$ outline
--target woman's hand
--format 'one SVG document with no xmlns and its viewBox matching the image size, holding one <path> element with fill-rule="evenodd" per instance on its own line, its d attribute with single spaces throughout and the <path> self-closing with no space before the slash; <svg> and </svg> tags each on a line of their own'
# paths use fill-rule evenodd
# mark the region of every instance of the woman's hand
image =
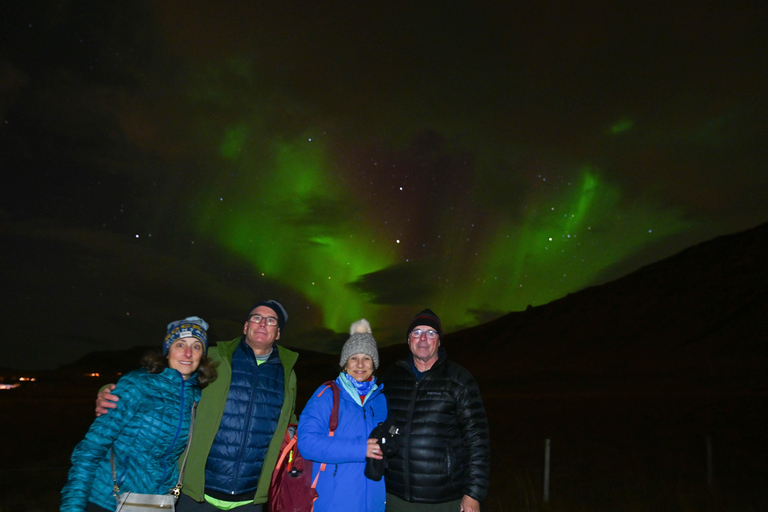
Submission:
<svg viewBox="0 0 768 512">
<path fill-rule="evenodd" d="M 382 451 L 376 439 L 367 439 L 367 448 L 366 457 L 374 459 L 383 459 Z"/>
</svg>

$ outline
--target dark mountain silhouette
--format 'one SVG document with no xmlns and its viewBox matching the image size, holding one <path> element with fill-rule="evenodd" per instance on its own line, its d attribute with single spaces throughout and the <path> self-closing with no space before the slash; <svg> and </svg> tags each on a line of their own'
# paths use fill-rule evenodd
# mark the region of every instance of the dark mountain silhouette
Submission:
<svg viewBox="0 0 768 512">
<path fill-rule="evenodd" d="M 493 387 L 514 381 L 517 386 L 573 391 L 578 388 L 628 391 L 725 391 L 766 389 L 766 364 L 768 360 L 768 265 L 768 223 L 747 231 L 720 237 L 697 245 L 610 283 L 585 289 L 545 305 L 510 314 L 489 323 L 445 336 L 444 343 L 451 357 L 471 369 L 483 384 Z"/>
</svg>

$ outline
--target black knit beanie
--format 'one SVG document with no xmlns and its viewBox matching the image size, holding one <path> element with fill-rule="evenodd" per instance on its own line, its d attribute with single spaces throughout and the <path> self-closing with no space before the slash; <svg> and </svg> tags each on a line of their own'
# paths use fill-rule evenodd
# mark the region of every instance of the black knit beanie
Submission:
<svg viewBox="0 0 768 512">
<path fill-rule="evenodd" d="M 284 329 L 285 324 L 288 318 L 288 315 L 284 307 L 278 301 L 274 300 L 266 300 L 260 302 L 252 307 L 249 312 L 246 318 L 247 322 L 253 310 L 260 306 L 264 306 L 268 307 L 273 310 L 276 314 L 278 319 L 278 326 L 282 333 Z"/>
<path fill-rule="evenodd" d="M 407 331 L 409 334 L 416 326 L 425 325 L 432 327 L 438 334 L 438 336 L 442 337 L 442 330 L 439 317 L 430 309 L 424 309 L 415 316 L 411 322 Z"/>
</svg>

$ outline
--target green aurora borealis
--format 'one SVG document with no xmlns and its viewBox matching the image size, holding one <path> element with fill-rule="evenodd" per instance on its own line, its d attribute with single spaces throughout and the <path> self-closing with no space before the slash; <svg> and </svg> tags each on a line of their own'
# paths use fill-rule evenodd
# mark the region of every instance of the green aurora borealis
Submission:
<svg viewBox="0 0 768 512">
<path fill-rule="evenodd" d="M 217 220 L 201 224 L 201 230 L 224 247 L 252 263 L 254 272 L 291 287 L 321 312 L 324 327 L 342 333 L 352 318 L 367 316 L 378 326 L 394 306 L 406 305 L 412 309 L 426 303 L 445 316 L 448 327 L 470 325 L 502 313 L 542 304 L 592 284 L 606 268 L 688 227 L 689 223 L 673 212 L 639 202 L 624 206 L 620 189 L 605 182 L 596 168 L 586 166 L 573 170 L 573 180 L 550 187 L 543 175 L 525 192 L 523 212 L 517 204 L 497 205 L 490 211 L 473 204 L 475 196 L 484 197 L 496 184 L 474 182 L 475 190 L 464 190 L 464 198 L 445 206 L 439 198 L 435 207 L 424 190 L 402 190 L 390 181 L 389 185 L 350 183 L 355 180 L 344 175 L 360 170 L 342 168 L 322 142 L 307 137 L 288 142 L 275 142 L 265 171 L 245 187 L 242 181 L 234 184 L 239 192 L 232 197 L 222 190 L 202 201 L 224 212 L 202 211 L 202 217 Z M 247 130 L 242 126 L 226 131 L 219 153 L 245 176 L 253 174 L 248 158 L 238 158 L 247 144 Z M 404 208 L 416 218 L 428 217 L 428 231 L 408 230 L 410 219 L 397 213 Z M 389 162 L 367 162 L 368 167 L 389 166 Z M 441 180 L 439 173 L 428 178 Z"/>
<path fill-rule="evenodd" d="M 196 314 L 210 321 L 214 338 L 230 339 L 241 331 L 244 309 L 266 296 L 284 301 L 290 315 L 285 344 L 333 351 L 353 320 L 368 317 L 379 343 L 401 342 L 409 317 L 425 306 L 438 312 L 448 332 L 552 301 L 591 285 L 603 284 L 704 240 L 750 228 L 768 219 L 767 76 L 768 34 L 755 5 L 712 0 L 693 5 L 673 3 L 662 6 L 583 2 L 479 2 L 457 5 L 425 1 L 339 4 L 297 1 L 275 3 L 186 1 L 107 3 L 94 0 L 44 0 L 40 2 L 8 2 L 0 10 L 0 166 L 6 177 L 0 208 L 5 324 L 8 339 L 25 339 L 39 320 L 39 304 L 52 304 L 59 343 L 33 342 L 25 355 L 2 347 L 0 357 L 10 365 L 53 366 L 100 348 L 122 348 L 157 335 L 171 319 Z"/>
</svg>

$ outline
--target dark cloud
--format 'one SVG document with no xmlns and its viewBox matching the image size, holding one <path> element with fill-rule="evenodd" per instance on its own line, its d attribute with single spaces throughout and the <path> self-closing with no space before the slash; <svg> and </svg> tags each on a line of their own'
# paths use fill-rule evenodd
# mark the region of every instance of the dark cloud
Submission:
<svg viewBox="0 0 768 512">
<path fill-rule="evenodd" d="M 371 303 L 382 305 L 412 305 L 427 302 L 435 292 L 438 285 L 435 281 L 435 274 L 429 270 L 430 266 L 427 262 L 409 263 L 395 265 L 380 271 L 363 275 L 356 281 L 349 285 L 368 297 Z"/>
</svg>

